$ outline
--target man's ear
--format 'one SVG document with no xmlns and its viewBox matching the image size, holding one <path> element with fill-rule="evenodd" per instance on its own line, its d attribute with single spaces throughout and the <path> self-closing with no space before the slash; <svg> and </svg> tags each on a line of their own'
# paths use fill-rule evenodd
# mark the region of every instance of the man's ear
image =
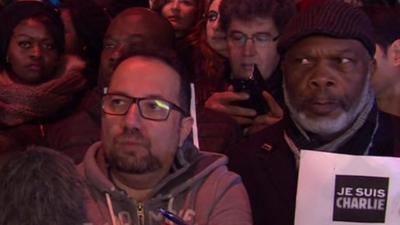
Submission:
<svg viewBox="0 0 400 225">
<path fill-rule="evenodd" d="M 400 66 L 400 39 L 396 39 L 388 48 L 387 52 L 389 59 L 393 66 Z"/>
<path fill-rule="evenodd" d="M 179 147 L 181 147 L 188 136 L 190 133 L 191 135 L 192 127 L 194 122 L 192 117 L 188 116 L 190 117 L 184 117 L 181 122 L 180 128 Z"/>
</svg>

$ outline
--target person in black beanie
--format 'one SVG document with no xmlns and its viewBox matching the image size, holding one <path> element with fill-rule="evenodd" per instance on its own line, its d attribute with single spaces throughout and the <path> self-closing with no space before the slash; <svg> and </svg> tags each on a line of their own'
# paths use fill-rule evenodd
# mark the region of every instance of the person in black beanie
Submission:
<svg viewBox="0 0 400 225">
<path fill-rule="evenodd" d="M 240 174 L 249 193 L 256 225 L 273 224 L 290 225 L 294 224 L 298 167 L 301 149 L 330 152 L 343 154 L 362 155 L 395 156 L 400 153 L 398 130 L 394 125 L 399 119 L 382 112 L 377 109 L 370 83 L 371 76 L 375 69 L 375 45 L 372 26 L 368 18 L 360 9 L 338 0 L 326 0 L 312 6 L 293 17 L 280 36 L 278 48 L 282 61 L 284 96 L 289 113 L 282 121 L 254 135 L 228 151 L 230 159 L 229 168 Z"/>
</svg>

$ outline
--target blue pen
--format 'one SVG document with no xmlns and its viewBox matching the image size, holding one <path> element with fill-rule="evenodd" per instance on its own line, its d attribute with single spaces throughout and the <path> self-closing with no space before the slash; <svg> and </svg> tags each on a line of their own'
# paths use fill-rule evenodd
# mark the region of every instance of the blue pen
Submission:
<svg viewBox="0 0 400 225">
<path fill-rule="evenodd" d="M 171 221 L 177 225 L 187 225 L 183 220 L 176 215 L 171 212 L 168 211 L 162 208 L 159 208 L 159 212 L 167 219 Z"/>
</svg>

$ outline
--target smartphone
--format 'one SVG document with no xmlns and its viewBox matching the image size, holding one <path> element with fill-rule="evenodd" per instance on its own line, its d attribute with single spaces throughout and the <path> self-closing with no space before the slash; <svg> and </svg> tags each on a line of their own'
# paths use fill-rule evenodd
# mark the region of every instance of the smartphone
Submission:
<svg viewBox="0 0 400 225">
<path fill-rule="evenodd" d="M 247 79 L 232 79 L 231 82 L 235 92 L 245 92 L 249 94 L 249 99 L 242 101 L 235 102 L 235 105 L 256 110 L 258 116 L 269 112 L 269 108 L 262 94 L 263 88 L 262 90 L 261 82 L 264 82 L 262 77 L 256 65 L 252 75 Z"/>
</svg>

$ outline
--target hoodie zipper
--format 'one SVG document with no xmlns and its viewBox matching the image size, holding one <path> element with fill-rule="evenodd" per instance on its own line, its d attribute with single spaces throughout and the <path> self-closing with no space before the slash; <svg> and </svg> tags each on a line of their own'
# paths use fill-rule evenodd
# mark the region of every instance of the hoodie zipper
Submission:
<svg viewBox="0 0 400 225">
<path fill-rule="evenodd" d="M 138 202 L 137 209 L 136 207 L 137 211 L 138 221 L 139 225 L 144 225 L 144 209 L 143 204 L 142 202 Z"/>
</svg>

